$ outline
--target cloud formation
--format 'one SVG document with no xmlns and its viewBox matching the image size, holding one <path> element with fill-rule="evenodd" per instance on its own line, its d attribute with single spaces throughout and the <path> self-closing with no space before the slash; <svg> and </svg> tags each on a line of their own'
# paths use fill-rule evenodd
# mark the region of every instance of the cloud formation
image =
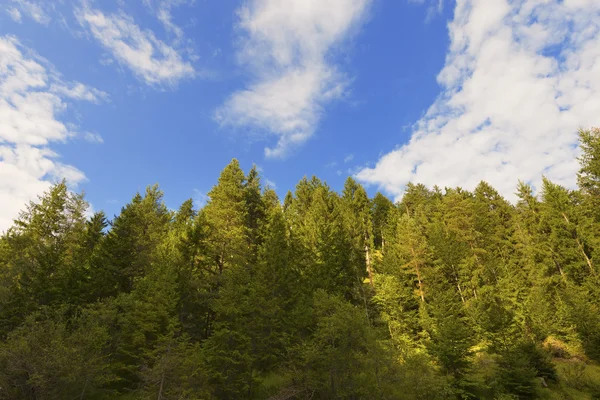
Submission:
<svg viewBox="0 0 600 400">
<path fill-rule="evenodd" d="M 22 22 L 22 17 L 20 12 L 17 8 L 11 7 L 6 10 L 7 13 L 15 22 L 20 23 Z"/>
<path fill-rule="evenodd" d="M 600 3 L 596 0 L 522 0 L 518 1 L 496 0 L 458 0 L 453 20 L 448 27 L 451 41 L 444 68 L 437 77 L 443 91 L 421 120 L 415 124 L 410 141 L 381 157 L 374 167 L 366 167 L 355 175 L 360 181 L 376 185 L 389 194 L 401 196 L 407 182 L 473 189 L 481 179 L 489 182 L 508 198 L 513 200 L 516 184 L 519 179 L 537 186 L 543 174 L 557 183 L 571 187 L 575 184 L 578 128 L 600 125 Z"/>
<path fill-rule="evenodd" d="M 36 22 L 45 25 L 47 25 L 51 20 L 46 9 L 47 8 L 52 6 L 51 2 L 47 1 L 31 0 L 12 0 L 13 7 L 8 8 L 7 11 L 13 20 L 20 23 L 23 15 L 27 16 Z"/>
<path fill-rule="evenodd" d="M 99 10 L 86 7 L 76 11 L 76 16 L 80 24 L 89 30 L 94 38 L 120 63 L 126 66 L 138 77 L 149 85 L 166 85 L 173 86 L 183 79 L 192 77 L 196 74 L 194 68 L 190 62 L 184 59 L 177 49 L 156 38 L 153 32 L 149 30 L 143 30 L 134 22 L 133 18 L 122 12 L 117 14 L 106 14 Z"/>
<path fill-rule="evenodd" d="M 191 4 L 194 0 L 144 0 L 144 4 L 155 12 L 157 18 L 161 23 L 166 31 L 172 34 L 176 37 L 177 41 L 181 41 L 185 36 L 182 28 L 174 22 L 174 19 L 172 13 L 172 9 L 187 4 Z"/>
<path fill-rule="evenodd" d="M 76 134 L 70 126 L 59 118 L 68 105 L 67 99 L 94 101 L 108 97 L 105 93 L 76 82 L 72 83 L 63 82 L 52 66 L 23 47 L 13 36 L 0 37 L 0 205 L 0 231 L 7 229 L 24 205 L 48 188 L 51 181 L 64 178 L 73 186 L 85 179 L 85 174 L 73 166 L 64 164 L 58 161 L 58 155 L 48 147 L 53 142 L 63 142 Z"/>
<path fill-rule="evenodd" d="M 426 19 L 424 21 L 429 22 L 434 18 L 442 13 L 444 8 L 444 0 L 408 0 L 409 3 L 411 3 L 427 7 Z"/>
<path fill-rule="evenodd" d="M 365 17 L 370 0 L 251 0 L 238 10 L 239 19 L 238 28 L 240 32 L 238 56 L 239 61 L 251 75 L 251 80 L 246 89 L 234 92 L 216 112 L 216 119 L 222 126 L 245 127 L 278 136 L 276 147 L 265 148 L 265 156 L 270 157 L 282 157 L 292 147 L 306 141 L 314 132 L 322 115 L 325 105 L 344 96 L 350 80 L 331 60 L 332 49 L 345 40 L 358 28 Z"/>
</svg>

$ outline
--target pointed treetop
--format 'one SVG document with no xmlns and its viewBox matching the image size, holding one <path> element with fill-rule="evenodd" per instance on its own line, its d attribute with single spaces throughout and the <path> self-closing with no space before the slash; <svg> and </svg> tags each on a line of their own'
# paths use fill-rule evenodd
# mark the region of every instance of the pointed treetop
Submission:
<svg viewBox="0 0 600 400">
<path fill-rule="evenodd" d="M 579 133 L 580 147 L 582 153 L 578 160 L 581 167 L 577 175 L 578 185 L 583 191 L 596 196 L 600 196 L 600 128 L 593 128 L 589 130 L 581 130 Z"/>
</svg>

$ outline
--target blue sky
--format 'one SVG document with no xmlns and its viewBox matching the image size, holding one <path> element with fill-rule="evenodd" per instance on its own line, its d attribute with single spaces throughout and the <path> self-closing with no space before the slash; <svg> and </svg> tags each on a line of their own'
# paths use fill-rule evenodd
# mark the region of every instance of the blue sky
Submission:
<svg viewBox="0 0 600 400">
<path fill-rule="evenodd" d="M 350 174 L 368 186 L 370 193 L 380 190 L 392 197 L 399 197 L 408 181 L 471 188 L 484 178 L 510 198 L 519 178 L 535 185 L 543 174 L 564 185 L 574 186 L 577 128 L 600 124 L 600 2 L 593 0 L 537 1 L 477 0 L 204 0 L 66 0 L 54 2 L 38 0 L 0 0 L 0 202 L 6 205 L 0 213 L 0 229 L 6 228 L 21 206 L 55 180 L 66 176 L 76 190 L 84 190 L 95 210 L 104 209 L 110 217 L 139 190 L 157 182 L 165 192 L 166 203 L 174 209 L 189 196 L 201 200 L 217 180 L 220 170 L 235 156 L 247 171 L 254 163 L 282 197 L 303 175 L 317 175 L 339 191 Z"/>
</svg>

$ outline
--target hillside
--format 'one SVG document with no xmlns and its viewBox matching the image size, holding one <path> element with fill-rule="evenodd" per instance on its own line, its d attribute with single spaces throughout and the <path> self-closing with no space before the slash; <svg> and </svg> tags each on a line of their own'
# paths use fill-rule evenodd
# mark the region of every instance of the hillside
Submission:
<svg viewBox="0 0 600 400">
<path fill-rule="evenodd" d="M 196 209 L 190 199 L 175 211 L 167 207 L 157 185 L 135 195 L 110 222 L 101 210 L 90 216 L 84 196 L 71 192 L 63 181 L 55 185 L 37 201 L 29 204 L 0 240 L 0 399 L 584 399 L 600 399 L 600 129 L 580 131 L 581 156 L 577 190 L 570 190 L 545 179 L 536 194 L 526 182 L 517 185 L 518 202 L 511 204 L 483 181 L 473 191 L 409 184 L 401 201 L 395 204 L 380 193 L 371 198 L 360 184 L 350 177 L 339 194 L 318 178 L 303 178 L 282 201 L 270 187 L 263 188 L 256 167 L 245 174 L 235 159 L 224 168 L 204 207 Z"/>
</svg>

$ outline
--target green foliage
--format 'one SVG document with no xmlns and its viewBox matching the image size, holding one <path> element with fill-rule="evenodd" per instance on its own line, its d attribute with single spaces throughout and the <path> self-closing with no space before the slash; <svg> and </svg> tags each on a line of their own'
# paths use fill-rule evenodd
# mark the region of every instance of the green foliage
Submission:
<svg viewBox="0 0 600 400">
<path fill-rule="evenodd" d="M 246 175 L 235 158 L 224 168 L 203 209 L 197 210 L 189 199 L 176 210 L 169 210 L 157 185 L 135 195 L 109 223 L 102 211 L 90 216 L 83 196 L 70 191 L 64 181 L 56 184 L 36 202 L 28 204 L 12 227 L 0 237 L 0 399 L 416 399 L 600 399 L 600 288 L 597 266 L 600 255 L 600 133 L 596 129 L 580 131 L 581 151 L 578 190 L 569 190 L 544 178 L 537 197 L 529 184 L 518 183 L 516 204 L 509 203 L 484 181 L 471 192 L 460 188 L 428 188 L 420 184 L 408 184 L 402 200 L 395 204 L 378 192 L 372 200 L 360 184 L 349 177 L 340 195 L 318 178 L 303 178 L 281 203 L 273 189 L 261 187 L 260 176 L 255 166 Z"/>
<path fill-rule="evenodd" d="M 107 355 L 105 351 L 109 338 L 108 330 L 90 315 L 78 314 L 71 316 L 61 310 L 52 311 L 44 309 L 29 316 L 21 326 L 10 333 L 6 341 L 0 345 L 0 399 L 33 399 L 90 398 L 100 395 L 102 387 L 116 378 L 111 373 Z"/>
</svg>

